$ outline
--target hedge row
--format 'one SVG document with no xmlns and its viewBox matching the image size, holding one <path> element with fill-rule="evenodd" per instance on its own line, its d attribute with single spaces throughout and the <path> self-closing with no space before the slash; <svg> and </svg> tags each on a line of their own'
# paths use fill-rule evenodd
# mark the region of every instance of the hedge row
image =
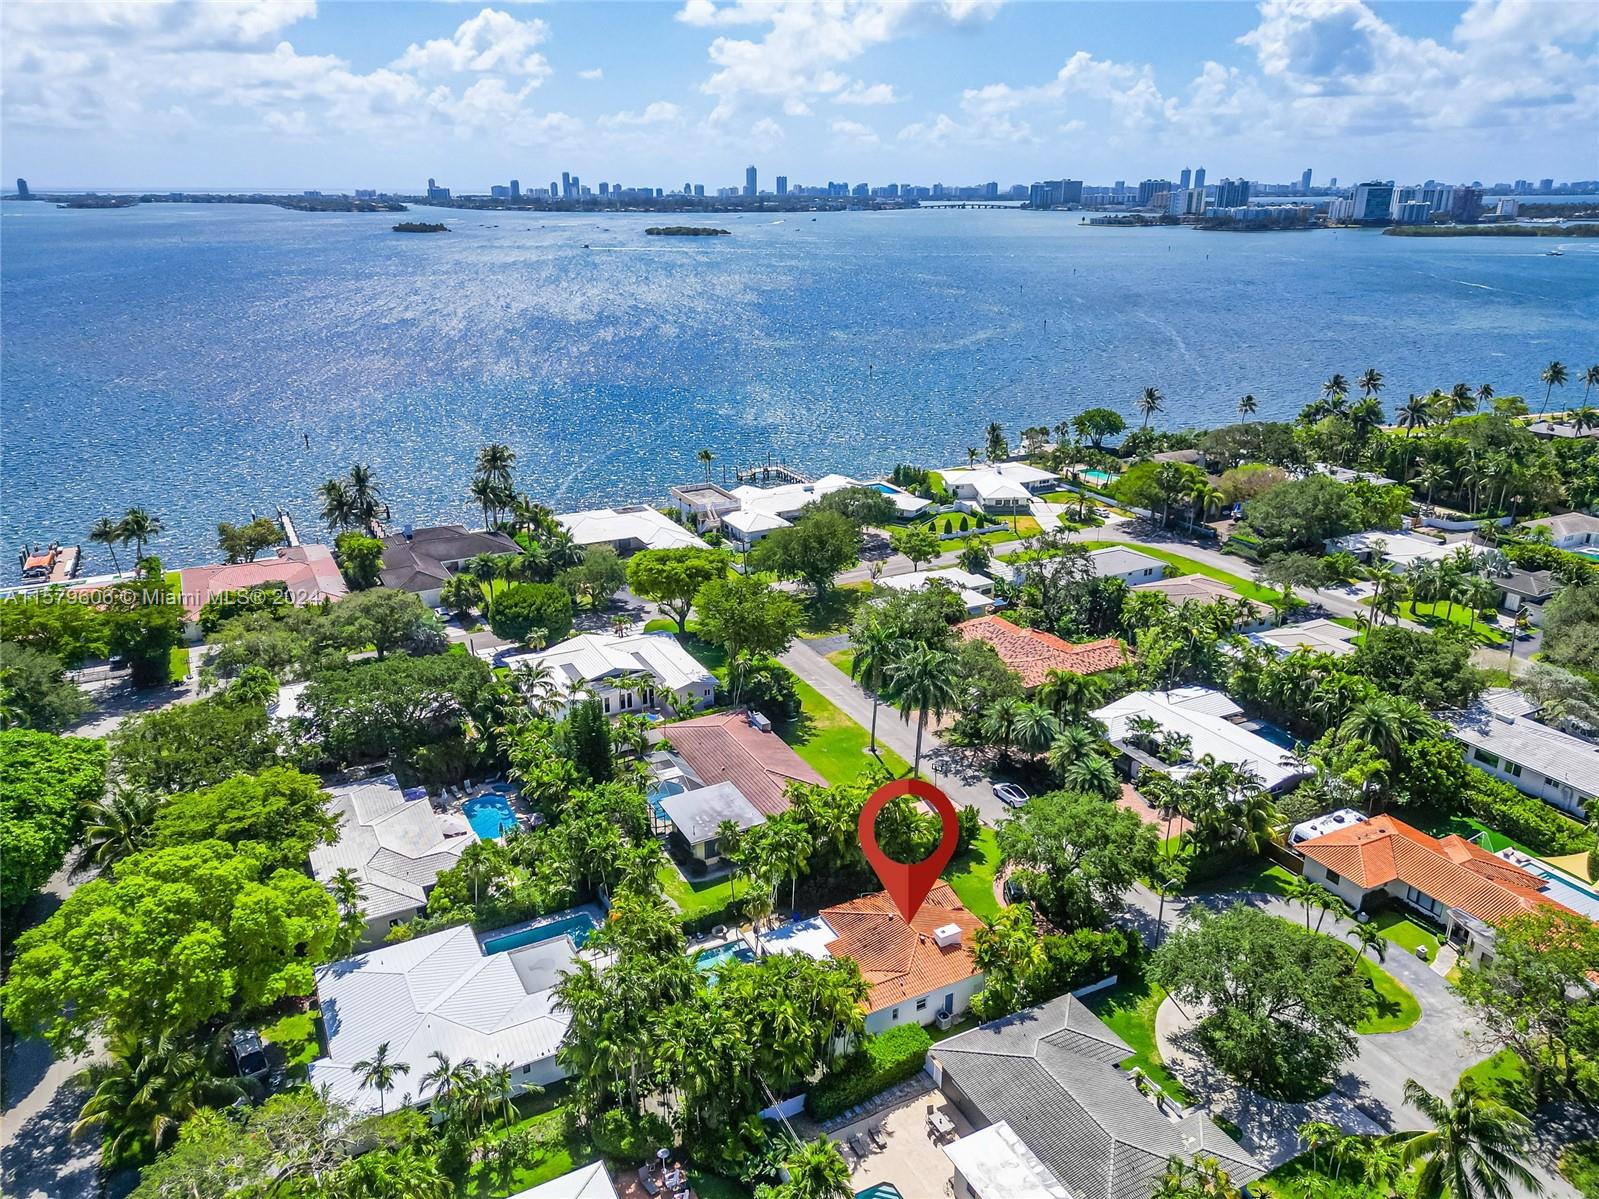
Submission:
<svg viewBox="0 0 1599 1199">
<path fill-rule="evenodd" d="M 1464 806 L 1469 815 L 1540 855 L 1557 856 L 1585 852 L 1595 845 L 1595 836 L 1589 829 L 1539 799 L 1522 794 L 1507 784 L 1474 770 L 1479 776 L 1466 789 Z"/>
<path fill-rule="evenodd" d="M 933 1042 L 925 1028 L 919 1025 L 904 1025 L 865 1039 L 858 1050 L 832 1070 L 808 1093 L 806 1106 L 808 1114 L 815 1120 L 825 1120 L 869 1099 L 886 1089 L 911 1078 L 924 1068 L 926 1056 Z"/>
</svg>

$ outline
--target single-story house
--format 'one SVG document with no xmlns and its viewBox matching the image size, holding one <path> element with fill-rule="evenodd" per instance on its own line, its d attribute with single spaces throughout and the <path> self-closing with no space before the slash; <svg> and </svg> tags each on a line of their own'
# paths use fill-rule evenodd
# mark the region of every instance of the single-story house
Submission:
<svg viewBox="0 0 1599 1199">
<path fill-rule="evenodd" d="M 512 1195 L 508 1199 L 618 1199 L 618 1193 L 602 1160 L 597 1160 L 558 1177 Z"/>
<path fill-rule="evenodd" d="M 300 606 L 340 599 L 347 594 L 347 586 L 332 552 L 327 546 L 318 544 L 276 547 L 271 557 L 248 562 L 183 568 L 180 572 L 180 596 L 187 622 L 197 621 L 206 602 L 222 594 L 277 584 L 283 585 L 292 604 Z"/>
<path fill-rule="evenodd" d="M 1106 726 L 1108 739 L 1123 753 L 1131 778 L 1147 768 L 1180 779 L 1193 771 L 1204 756 L 1253 769 L 1266 791 L 1279 792 L 1310 773 L 1309 767 L 1295 759 L 1287 748 L 1268 739 L 1244 723 L 1243 710 L 1224 693 L 1200 686 L 1185 686 L 1166 691 L 1135 691 L 1091 713 Z M 1154 719 L 1165 736 L 1173 734 L 1188 738 L 1188 753 L 1184 761 L 1175 765 L 1164 762 L 1133 745 L 1140 718 Z"/>
<path fill-rule="evenodd" d="M 340 869 L 351 869 L 362 885 L 362 905 L 366 926 L 360 945 L 374 946 L 382 942 L 391 928 L 421 913 L 440 872 L 456 867 L 463 849 L 479 839 L 461 814 L 436 812 L 423 791 L 403 792 L 392 774 L 384 777 L 330 785 L 328 809 L 339 822 L 338 838 L 332 845 L 316 845 L 310 852 L 311 874 L 329 889 Z"/>
<path fill-rule="evenodd" d="M 984 513 L 1010 515 L 1028 512 L 1035 497 L 1055 489 L 1059 484 L 1059 475 L 1021 462 L 1005 462 L 979 467 L 953 467 L 940 472 L 946 487 L 954 497 L 964 505 Z"/>
<path fill-rule="evenodd" d="M 1271 608 L 1256 601 L 1245 600 L 1224 584 L 1203 575 L 1192 574 L 1134 584 L 1132 590 L 1142 592 L 1157 592 L 1163 594 L 1176 606 L 1190 601 L 1206 605 L 1223 602 L 1233 605 L 1240 614 L 1234 626 L 1241 632 L 1249 632 L 1269 626 L 1272 616 Z"/>
<path fill-rule="evenodd" d="M 1564 549 L 1578 549 L 1589 546 L 1599 545 L 1599 517 L 1585 513 L 1573 512 L 1529 522 L 1529 528 L 1547 530 L 1551 535 L 1553 546 Z"/>
<path fill-rule="evenodd" d="M 668 739 L 676 756 L 682 760 L 703 787 L 730 781 L 747 801 L 768 818 L 788 810 L 787 788 L 794 783 L 826 787 L 826 781 L 774 733 L 755 727 L 748 712 L 736 711 L 706 715 L 672 724 L 659 736 Z"/>
<path fill-rule="evenodd" d="M 1354 640 L 1359 635 L 1359 631 L 1326 619 L 1317 619 L 1248 633 L 1248 640 L 1253 644 L 1271 649 L 1280 656 L 1286 656 L 1300 649 L 1346 657 L 1355 651 Z"/>
<path fill-rule="evenodd" d="M 496 664 L 513 668 L 547 666 L 564 710 L 564 698 L 574 689 L 585 685 L 603 704 L 607 716 L 662 708 L 662 693 L 670 693 L 698 708 L 713 702 L 717 680 L 668 632 L 619 635 L 602 633 L 581 634 L 555 646 L 536 652 L 491 653 Z M 631 690 L 619 685 L 629 681 L 642 685 L 645 678 L 654 681 L 640 690 Z"/>
<path fill-rule="evenodd" d="M 1514 690 L 1494 687 L 1485 692 L 1469 709 L 1437 713 L 1453 737 L 1463 745 L 1468 762 L 1526 794 L 1541 799 L 1577 820 L 1586 820 L 1585 804 L 1599 794 L 1599 745 L 1546 725 L 1533 718 L 1539 707 Z"/>
<path fill-rule="evenodd" d="M 692 856 L 710 864 L 716 863 L 722 854 L 717 838 L 723 821 L 731 821 L 742 831 L 764 823 L 766 816 L 745 798 L 734 784 L 725 781 L 660 797 L 659 806 Z"/>
<path fill-rule="evenodd" d="M 828 474 L 814 481 L 790 483 L 768 488 L 746 483 L 729 490 L 710 483 L 697 483 L 669 489 L 678 511 L 693 519 L 701 533 L 715 527 L 737 548 L 743 552 L 774 531 L 788 527 L 807 506 L 833 492 L 854 488 L 872 488 L 887 495 L 901 517 L 912 517 L 928 508 L 931 503 L 889 484 L 864 482 L 842 474 Z"/>
<path fill-rule="evenodd" d="M 785 484 L 774 487 L 760 487 L 747 483 L 732 489 L 731 494 L 738 498 L 743 509 L 779 517 L 786 522 L 792 522 L 806 506 L 836 491 L 872 486 L 851 477 L 835 473 L 822 476 L 814 481 Z"/>
<path fill-rule="evenodd" d="M 571 934 L 495 952 L 493 936 L 481 940 L 471 926 L 459 926 L 337 961 L 316 969 L 320 1014 L 326 1030 L 327 1056 L 310 1063 L 309 1082 L 314 1088 L 328 1087 L 333 1097 L 361 1111 L 379 1109 L 378 1093 L 361 1085 L 362 1073 L 355 1064 L 372 1058 L 379 1046 L 387 1043 L 389 1060 L 410 1065 L 412 1073 L 397 1080 L 396 1095 L 385 1100 L 390 1110 L 402 1103 L 418 1106 L 430 1097 L 419 1081 L 436 1050 L 457 1061 L 469 1058 L 484 1066 L 510 1066 L 514 1095 L 531 1085 L 546 1086 L 566 1076 L 556 1054 L 570 1024 L 570 1015 L 556 1004 L 555 986 L 579 952 Z"/>
<path fill-rule="evenodd" d="M 1362 562 L 1386 561 L 1395 571 L 1404 572 L 1419 564 L 1423 565 L 1451 556 L 1454 552 L 1455 546 L 1403 531 L 1370 530 L 1327 540 L 1324 544 L 1328 552 L 1346 551 Z"/>
<path fill-rule="evenodd" d="M 1393 900 L 1417 910 L 1446 929 L 1447 938 L 1474 962 L 1491 949 L 1494 925 L 1511 916 L 1544 908 L 1572 911 L 1544 893 L 1550 882 L 1453 834 L 1438 840 L 1389 815 L 1379 815 L 1295 845 L 1305 859 L 1304 876 L 1334 893 L 1359 912 Z"/>
<path fill-rule="evenodd" d="M 706 543 L 693 533 L 653 507 L 641 503 L 617 507 L 562 514 L 555 518 L 579 546 L 608 546 L 623 556 L 645 549 L 707 548 Z"/>
<path fill-rule="evenodd" d="M 988 612 L 995 606 L 993 578 L 956 568 L 948 568 L 910 574 L 879 577 L 874 583 L 878 586 L 900 591 L 919 591 L 933 584 L 944 584 L 960 596 L 969 616 L 977 616 Z"/>
<path fill-rule="evenodd" d="M 1550 570 L 1528 571 L 1513 567 L 1506 575 L 1489 577 L 1500 593 L 1500 606 L 1512 613 L 1525 609 L 1532 624 L 1541 625 L 1543 605 L 1561 589 L 1562 581 Z"/>
<path fill-rule="evenodd" d="M 984 976 L 973 958 L 972 941 L 982 921 L 964 908 L 949 884 L 939 881 L 908 924 L 885 891 L 822 909 L 819 915 L 836 936 L 825 947 L 831 957 L 856 961 L 867 987 L 865 1034 L 874 1035 L 899 1024 L 933 1024 L 941 1015 L 953 1019 L 968 1010 L 972 996 L 983 988 Z"/>
<path fill-rule="evenodd" d="M 980 1199 L 1144 1199 L 1153 1193 L 1170 1159 L 1200 1155 L 1217 1159 L 1237 1184 L 1246 1184 L 1262 1176 L 1266 1169 L 1201 1111 L 1187 1111 L 1163 1096 L 1141 1094 L 1133 1077 L 1116 1066 L 1134 1054 L 1132 1048 L 1069 993 L 936 1043 L 929 1054 L 930 1069 L 938 1086 L 978 1132 L 954 1143 L 947 1151 L 959 1174 L 955 1194 Z"/>
<path fill-rule="evenodd" d="M 432 607 L 438 604 L 443 586 L 468 560 L 481 554 L 500 555 L 520 553 L 520 547 L 512 538 L 495 531 L 473 531 L 456 524 L 418 528 L 408 527 L 400 534 L 383 538 L 382 568 L 378 577 L 382 586 L 405 591 L 419 596 L 424 604 Z"/>
<path fill-rule="evenodd" d="M 1599 437 L 1599 428 L 1586 425 L 1580 432 L 1574 422 L 1556 419 L 1543 419 L 1528 423 L 1525 427 L 1536 437 L 1548 439 L 1570 439 Z"/>
<path fill-rule="evenodd" d="M 1059 669 L 1078 674 L 1090 674 L 1119 667 L 1128 660 L 1121 644 L 1116 638 L 1106 638 L 1081 644 L 1073 644 L 1047 632 L 1018 626 L 1000 616 L 988 615 L 956 625 L 954 630 L 962 640 L 981 640 L 991 644 L 1003 663 L 1020 676 L 1024 687 L 1030 690 L 1040 685 L 1051 670 Z"/>
<path fill-rule="evenodd" d="M 1158 559 L 1133 549 L 1121 546 L 1111 546 L 1090 551 L 1088 555 L 1094 574 L 1100 578 L 1118 578 L 1130 586 L 1162 579 L 1167 565 Z"/>
</svg>

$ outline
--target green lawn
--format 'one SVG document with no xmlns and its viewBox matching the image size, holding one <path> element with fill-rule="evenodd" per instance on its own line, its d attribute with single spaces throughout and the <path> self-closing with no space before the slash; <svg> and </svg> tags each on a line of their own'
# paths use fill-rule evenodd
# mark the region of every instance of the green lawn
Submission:
<svg viewBox="0 0 1599 1199">
<path fill-rule="evenodd" d="M 1530 1113 L 1536 1107 L 1531 1096 L 1531 1082 L 1521 1058 L 1509 1049 L 1504 1049 L 1464 1071 L 1461 1076 L 1462 1081 L 1469 1077 L 1476 1081 L 1480 1090 L 1521 1111 Z"/>
<path fill-rule="evenodd" d="M 1191 1103 L 1191 1097 L 1179 1081 L 1169 1073 L 1159 1055 L 1155 1035 L 1155 1016 L 1166 993 L 1140 978 L 1125 979 L 1116 986 L 1085 997 L 1084 1004 L 1134 1050 L 1133 1055 L 1120 1064 L 1125 1069 L 1136 1065 L 1174 1100 L 1183 1105 Z"/>
<path fill-rule="evenodd" d="M 822 596 L 806 599 L 804 606 L 804 620 L 800 632 L 801 637 L 820 637 L 838 634 L 847 631 L 859 606 L 870 597 L 871 585 L 868 581 L 841 585 L 831 589 Z"/>
<path fill-rule="evenodd" d="M 979 917 L 988 918 L 998 914 L 1000 905 L 994 894 L 994 879 L 1002 864 L 994 829 L 984 827 L 970 846 L 955 857 L 945 871 L 944 876 L 967 909 Z"/>
<path fill-rule="evenodd" d="M 508 1189 L 495 1187 L 485 1169 L 477 1164 L 469 1167 L 467 1177 L 457 1186 L 457 1194 L 470 1199 L 501 1199 L 559 1177 L 596 1158 L 598 1154 L 588 1137 L 584 1133 L 566 1134 L 566 1108 L 560 1105 L 549 1107 L 539 1102 L 546 1097 L 536 1095 L 518 1103 L 519 1110 L 531 1112 L 507 1129 L 488 1134 L 491 1139 L 497 1139 L 512 1132 L 533 1131 L 539 1134 L 539 1145 L 517 1169 Z"/>
<path fill-rule="evenodd" d="M 190 656 L 186 645 L 172 648 L 169 654 L 169 680 L 173 683 L 181 683 L 187 679 L 190 667 Z"/>
<path fill-rule="evenodd" d="M 1184 889 L 1183 893 L 1189 895 L 1236 891 L 1258 892 L 1281 897 L 1285 896 L 1285 887 L 1295 877 L 1292 872 L 1261 857 L 1251 857 L 1224 874 L 1201 880 Z"/>
<path fill-rule="evenodd" d="M 723 909 L 732 898 L 734 886 L 730 878 L 724 877 L 714 880 L 698 880 L 686 879 L 671 862 L 666 862 L 659 868 L 658 877 L 666 894 L 679 906 L 685 919 L 695 919 Z"/>
<path fill-rule="evenodd" d="M 1372 917 L 1372 923 L 1382 935 L 1395 945 L 1414 955 L 1418 947 L 1426 946 L 1430 960 L 1435 960 L 1441 944 L 1437 935 L 1429 928 L 1398 909 L 1390 908 Z"/>
<path fill-rule="evenodd" d="M 824 656 L 847 675 L 851 673 L 855 656 L 855 650 L 851 647 L 833 651 Z"/>
<path fill-rule="evenodd" d="M 1373 1006 L 1368 1016 L 1357 1025 L 1355 1031 L 1362 1034 L 1377 1034 L 1401 1031 L 1412 1026 L 1420 1019 L 1421 1009 L 1413 994 L 1394 977 L 1363 955 L 1360 960 L 1361 971 L 1374 989 Z"/>
<path fill-rule="evenodd" d="M 1165 549 L 1144 544 L 1122 541 L 1096 541 L 1079 542 L 1084 548 L 1091 549 L 1120 546 L 1154 557 L 1173 566 L 1182 574 L 1198 574 L 1222 583 L 1246 598 L 1269 604 L 1280 601 L 1281 593 L 1274 589 L 1262 586 L 1252 581 L 1195 559 Z"/>
<path fill-rule="evenodd" d="M 1507 634 L 1495 627 L 1473 619 L 1471 611 L 1457 603 L 1451 606 L 1445 603 L 1414 603 L 1405 600 L 1398 605 L 1398 612 L 1401 617 L 1427 627 L 1438 627 L 1451 623 L 1457 627 L 1469 631 L 1474 642 L 1489 647 L 1504 647 L 1507 643 Z"/>
<path fill-rule="evenodd" d="M 804 681 L 796 678 L 796 690 L 801 702 L 801 714 L 796 721 L 779 723 L 777 731 L 796 753 L 831 784 L 851 782 L 865 769 L 876 764 L 876 760 L 865 752 L 869 742 L 868 732 Z M 909 774 L 909 764 L 880 742 L 878 749 L 883 765 L 896 775 Z M 892 709 L 885 708 L 879 715 L 880 721 L 895 719 Z"/>
</svg>

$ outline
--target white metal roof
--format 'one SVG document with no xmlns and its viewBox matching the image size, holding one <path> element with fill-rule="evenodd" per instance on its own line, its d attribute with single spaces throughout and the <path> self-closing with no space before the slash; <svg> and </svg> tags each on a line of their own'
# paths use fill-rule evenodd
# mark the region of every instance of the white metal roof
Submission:
<svg viewBox="0 0 1599 1199">
<path fill-rule="evenodd" d="M 713 785 L 662 797 L 659 805 L 679 833 L 691 844 L 699 844 L 715 836 L 723 820 L 731 820 L 742 830 L 765 822 L 765 815 L 754 807 L 732 783 L 724 781 Z"/>
<path fill-rule="evenodd" d="M 1329 620 L 1318 619 L 1297 624 L 1259 631 L 1248 635 L 1249 640 L 1255 644 L 1270 647 L 1280 654 L 1286 655 L 1300 648 L 1342 656 L 1354 653 L 1353 639 L 1358 635 L 1357 631 Z"/>
<path fill-rule="evenodd" d="M 645 505 L 635 504 L 614 508 L 583 511 L 558 515 L 556 519 L 578 545 L 631 543 L 636 542 L 650 549 L 680 548 L 705 548 L 706 544 L 700 538 L 655 509 Z"/>
<path fill-rule="evenodd" d="M 1201 687 L 1184 687 L 1169 692 L 1137 691 L 1095 711 L 1093 715 L 1106 725 L 1111 741 L 1123 741 L 1129 737 L 1133 720 L 1141 715 L 1153 718 L 1167 731 L 1190 737 L 1192 763 L 1170 768 L 1169 774 L 1179 778 L 1191 773 L 1198 761 L 1207 754 L 1216 760 L 1252 767 L 1268 790 L 1308 773 L 1304 767 L 1293 763 L 1286 750 L 1227 718 L 1242 713 L 1238 705 L 1221 692 Z"/>
<path fill-rule="evenodd" d="M 993 605 L 993 580 L 986 576 L 956 568 L 881 577 L 876 580 L 877 585 L 900 591 L 920 591 L 935 582 L 945 584 L 957 592 L 969 612 L 983 612 Z"/>
<path fill-rule="evenodd" d="M 952 487 L 958 483 L 976 485 L 977 476 L 986 476 L 1019 484 L 1025 487 L 1058 480 L 1058 475 L 1023 462 L 1004 462 L 977 467 L 950 467 L 939 472 L 947 485 Z"/>
<path fill-rule="evenodd" d="M 417 1080 L 430 1066 L 429 1055 L 436 1050 L 457 1061 L 469 1057 L 481 1064 L 525 1065 L 541 1061 L 556 1053 L 569 1024 L 569 1016 L 556 1008 L 553 988 L 559 970 L 567 967 L 577 952 L 565 936 L 503 953 L 485 954 L 473 929 L 461 926 L 396 944 L 319 967 L 316 972 L 321 1011 L 328 1035 L 328 1056 L 310 1064 L 310 1083 L 330 1086 L 334 1097 L 362 1110 L 379 1108 L 377 1094 L 361 1087 L 354 1063 L 371 1058 L 378 1046 L 387 1042 L 389 1059 L 412 1067 L 395 1090 L 425 1099 Z M 531 991 L 525 978 L 538 983 Z"/>
<path fill-rule="evenodd" d="M 555 646 L 535 653 L 509 655 L 500 659 L 501 663 L 512 667 L 540 663 L 549 665 L 563 694 L 582 682 L 593 683 L 627 674 L 648 673 L 662 687 L 675 692 L 697 684 L 714 684 L 714 678 L 669 632 L 657 632 L 621 636 L 599 633 L 581 634 Z"/>
<path fill-rule="evenodd" d="M 1550 780 L 1565 785 L 1584 797 L 1599 794 L 1599 746 L 1531 719 L 1524 699 L 1509 689 L 1491 689 L 1469 710 L 1438 713 L 1456 738 L 1467 745 L 1480 748 L 1527 769 L 1536 770 Z"/>
<path fill-rule="evenodd" d="M 1111 546 L 1090 551 L 1088 555 L 1096 575 L 1100 578 L 1118 576 L 1134 572 L 1153 569 L 1157 578 L 1163 573 L 1166 564 L 1150 555 L 1122 546 Z"/>
<path fill-rule="evenodd" d="M 329 787 L 329 810 L 340 822 L 339 838 L 334 844 L 314 846 L 309 856 L 312 875 L 327 886 L 342 867 L 353 870 L 363 884 L 363 908 L 370 920 L 419 907 L 440 872 L 454 867 L 465 847 L 478 839 L 466 826 L 440 817 L 425 797 L 406 799 L 392 774 L 383 777 Z"/>
<path fill-rule="evenodd" d="M 1415 562 L 1435 561 L 1451 555 L 1455 549 L 1455 545 L 1436 542 L 1428 538 L 1401 531 L 1369 530 L 1334 539 L 1329 543 L 1332 547 L 1354 553 L 1378 553 L 1397 568 L 1402 569 Z"/>
<path fill-rule="evenodd" d="M 721 520 L 724 525 L 745 536 L 756 533 L 767 533 L 790 526 L 790 521 L 775 514 L 752 508 L 742 508 L 722 514 Z"/>
<path fill-rule="evenodd" d="M 767 488 L 746 484 L 733 489 L 732 494 L 740 499 L 743 510 L 763 513 L 791 520 L 805 506 L 833 492 L 850 488 L 869 486 L 853 478 L 839 474 L 829 474 L 809 483 L 796 483 Z"/>
<path fill-rule="evenodd" d="M 974 1193 L 985 1199 L 1073 1199 L 1069 1190 L 1040 1162 L 1015 1133 L 1007 1121 L 1002 1121 L 944 1145 L 943 1151 Z"/>
<path fill-rule="evenodd" d="M 559 1177 L 513 1195 L 508 1199 L 617 1199 L 617 1193 L 602 1161 L 596 1161 Z"/>
</svg>

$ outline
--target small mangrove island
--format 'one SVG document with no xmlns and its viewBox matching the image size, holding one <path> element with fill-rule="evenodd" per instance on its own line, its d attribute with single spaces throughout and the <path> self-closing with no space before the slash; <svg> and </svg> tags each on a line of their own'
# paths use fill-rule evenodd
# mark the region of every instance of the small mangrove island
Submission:
<svg viewBox="0 0 1599 1199">
<path fill-rule="evenodd" d="M 1559 225 L 1500 224 L 1476 225 L 1396 226 L 1385 228 L 1384 235 L 1412 237 L 1542 237 L 1575 238 L 1599 236 L 1599 222 Z"/>
<path fill-rule="evenodd" d="M 401 233 L 440 233 L 449 231 L 448 226 L 441 223 L 421 222 L 402 222 L 396 224 L 392 227 L 394 232 Z"/>
<path fill-rule="evenodd" d="M 654 226 L 645 228 L 646 235 L 659 236 L 707 236 L 730 235 L 730 230 L 712 227 L 690 226 Z"/>
</svg>

